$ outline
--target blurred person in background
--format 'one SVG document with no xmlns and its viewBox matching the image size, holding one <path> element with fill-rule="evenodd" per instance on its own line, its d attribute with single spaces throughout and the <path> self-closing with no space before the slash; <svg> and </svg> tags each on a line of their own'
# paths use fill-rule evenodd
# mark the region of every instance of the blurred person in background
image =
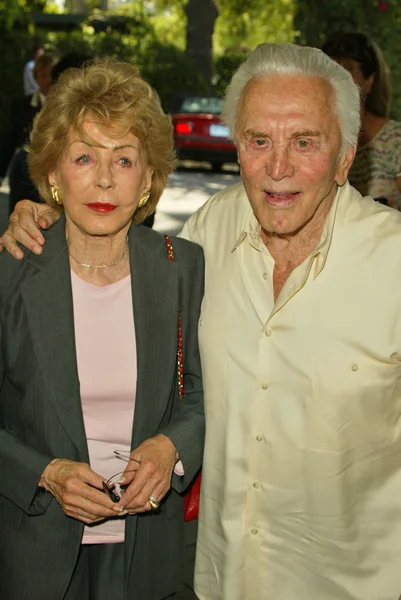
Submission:
<svg viewBox="0 0 401 600">
<path fill-rule="evenodd" d="M 203 256 L 200 247 L 185 240 L 172 239 L 173 262 L 164 236 L 142 226 L 142 221 L 156 206 L 175 161 L 172 119 L 164 114 L 157 95 L 132 65 L 108 61 L 64 72 L 52 87 L 45 105 L 35 120 L 30 143 L 29 166 L 32 179 L 46 203 L 61 215 L 56 226 L 50 230 L 43 256 L 27 255 L 21 263 L 4 254 L 0 258 L 0 456 L 3 470 L 0 482 L 0 581 L 2 597 L 18 600 L 154 600 L 173 598 L 182 585 L 184 516 L 182 493 L 201 466 L 204 432 L 203 400 L 197 329 L 203 286 Z M 105 482 L 119 471 L 117 479 L 126 489 L 119 497 Z"/>
<path fill-rule="evenodd" d="M 27 170 L 25 145 L 28 141 L 34 118 L 43 107 L 51 84 L 51 73 L 54 63 L 54 58 L 49 54 L 42 53 L 35 62 L 33 74 L 39 88 L 29 96 L 25 96 L 14 101 L 11 108 L 11 117 L 6 130 L 0 141 L 0 184 L 8 170 L 10 192 L 9 199 L 9 212 L 12 212 L 17 201 L 27 197 L 31 198 L 36 201 L 41 201 L 36 189 L 30 180 Z"/>
<path fill-rule="evenodd" d="M 23 81 L 24 95 L 29 96 L 38 91 L 39 87 L 36 79 L 34 75 L 34 71 L 35 61 L 45 52 L 43 48 L 40 44 L 35 44 L 33 48 L 32 54 L 32 58 L 25 64 L 23 71 Z"/>
<path fill-rule="evenodd" d="M 348 70 L 361 91 L 361 128 L 356 155 L 349 174 L 349 181 L 363 196 L 368 195 L 383 202 L 387 199 L 388 206 L 401 210 L 401 123 L 389 118 L 391 95 L 389 72 L 381 51 L 377 44 L 364 33 L 337 33 L 327 39 L 321 48 L 325 53 Z"/>
</svg>

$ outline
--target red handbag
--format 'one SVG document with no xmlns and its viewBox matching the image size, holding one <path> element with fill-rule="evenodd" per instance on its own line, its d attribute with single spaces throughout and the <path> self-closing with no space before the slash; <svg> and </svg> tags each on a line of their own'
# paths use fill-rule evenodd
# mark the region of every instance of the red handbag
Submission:
<svg viewBox="0 0 401 600">
<path fill-rule="evenodd" d="M 184 520 L 187 522 L 197 519 L 199 513 L 200 491 L 202 473 L 200 471 L 191 484 L 184 498 Z M 180 311 L 178 314 L 178 339 L 177 358 L 178 380 L 178 387 L 180 399 L 182 400 L 184 395 L 184 381 L 183 358 L 183 341 L 181 321 Z M 165 236 L 167 251 L 169 260 L 174 261 L 173 249 L 170 238 L 166 233 Z"/>
<path fill-rule="evenodd" d="M 184 520 L 187 522 L 197 519 L 199 514 L 200 492 L 201 484 L 202 472 L 200 471 L 190 486 L 188 491 L 184 498 Z"/>
</svg>

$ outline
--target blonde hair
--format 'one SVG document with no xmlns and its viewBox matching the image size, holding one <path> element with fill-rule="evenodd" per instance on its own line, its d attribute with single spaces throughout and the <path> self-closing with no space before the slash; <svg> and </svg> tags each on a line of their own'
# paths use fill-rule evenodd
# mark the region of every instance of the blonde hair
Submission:
<svg viewBox="0 0 401 600">
<path fill-rule="evenodd" d="M 175 166 L 175 158 L 172 119 L 163 112 L 158 95 L 140 76 L 137 68 L 130 64 L 109 59 L 104 59 L 79 69 L 69 69 L 63 73 L 51 88 L 45 106 L 35 118 L 30 140 L 28 162 L 31 177 L 43 199 L 53 207 L 57 206 L 52 196 L 47 174 L 55 170 L 65 151 L 68 134 L 72 127 L 84 141 L 92 142 L 83 132 L 84 120 L 88 113 L 101 129 L 115 126 L 121 136 L 132 133 L 138 138 L 145 151 L 147 163 L 153 170 L 152 183 L 149 200 L 146 205 L 136 211 L 134 221 L 141 222 L 154 211 L 167 182 L 168 176 Z"/>
</svg>

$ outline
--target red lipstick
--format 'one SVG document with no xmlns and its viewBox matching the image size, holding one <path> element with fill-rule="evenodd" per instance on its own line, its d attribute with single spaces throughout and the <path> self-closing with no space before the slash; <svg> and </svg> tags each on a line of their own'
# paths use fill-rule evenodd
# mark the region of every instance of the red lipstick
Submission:
<svg viewBox="0 0 401 600">
<path fill-rule="evenodd" d="M 113 211 L 117 208 L 116 205 L 114 205 L 107 203 L 102 203 L 98 202 L 96 203 L 90 203 L 86 205 L 87 207 L 96 212 L 101 213 L 109 213 Z"/>
</svg>

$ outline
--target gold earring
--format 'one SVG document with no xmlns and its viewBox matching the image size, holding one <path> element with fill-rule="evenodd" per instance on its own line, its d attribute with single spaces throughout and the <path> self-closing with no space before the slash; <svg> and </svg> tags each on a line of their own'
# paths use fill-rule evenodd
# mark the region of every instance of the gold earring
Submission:
<svg viewBox="0 0 401 600">
<path fill-rule="evenodd" d="M 148 193 L 141 194 L 143 195 L 141 196 L 138 204 L 138 208 L 140 208 L 144 206 L 148 201 L 150 197 L 150 192 L 146 192 Z"/>
<path fill-rule="evenodd" d="M 60 205 L 62 204 L 62 200 L 59 195 L 58 192 L 58 190 L 54 187 L 56 186 L 51 186 L 51 191 L 52 197 L 55 202 Z"/>
</svg>

